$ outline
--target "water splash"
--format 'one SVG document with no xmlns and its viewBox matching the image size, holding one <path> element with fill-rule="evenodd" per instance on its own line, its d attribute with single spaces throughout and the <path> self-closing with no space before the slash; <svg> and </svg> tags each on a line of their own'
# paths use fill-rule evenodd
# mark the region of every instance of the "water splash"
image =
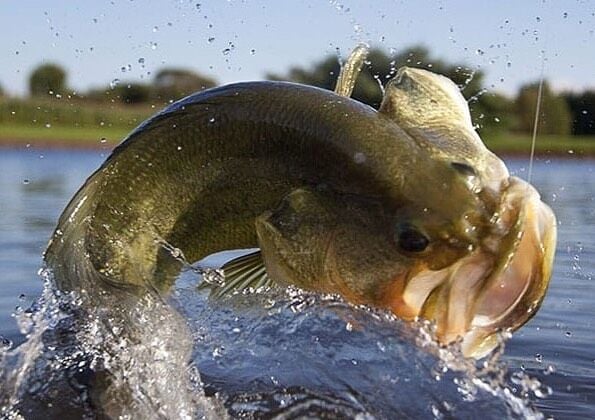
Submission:
<svg viewBox="0 0 595 420">
<path fill-rule="evenodd" d="M 171 307 L 157 296 L 149 294 L 139 297 L 103 292 L 90 297 L 72 293 L 62 294 L 54 289 L 50 273 L 44 270 L 45 285 L 43 295 L 31 309 L 16 314 L 22 332 L 26 333 L 27 341 L 16 349 L 4 351 L 0 356 L 0 400 L 3 416 L 34 418 L 42 415 L 55 417 L 67 412 L 69 417 L 84 418 L 103 416 L 118 418 L 179 418 L 220 417 L 219 410 L 204 395 L 199 374 L 195 367 L 188 363 L 192 345 L 185 323 Z"/>
<path fill-rule="evenodd" d="M 500 357 L 504 345 L 488 359 L 480 363 L 462 358 L 459 346 L 441 347 L 435 340 L 433 325 L 426 322 L 404 323 L 388 312 L 350 304 L 338 296 L 309 293 L 293 287 L 266 289 L 239 292 L 217 301 L 209 299 L 209 288 L 196 286 L 206 280 L 217 288 L 218 270 L 204 266 L 183 270 L 169 300 L 150 294 L 139 297 L 103 291 L 62 294 L 54 289 L 50 272 L 41 271 L 45 284 L 43 295 L 31 309 L 18 311 L 16 318 L 28 340 L 18 348 L 0 351 L 0 393 L 1 415 L 8 418 L 30 417 L 63 413 L 82 418 L 104 415 L 126 418 L 190 418 L 331 416 L 352 418 L 431 417 L 435 418 L 490 414 L 495 417 L 520 418 L 542 418 L 529 404 L 529 397 L 548 394 L 539 382 L 523 374 L 510 375 Z M 184 256 L 171 249 L 180 260 Z"/>
<path fill-rule="evenodd" d="M 375 418 L 411 417 L 455 417 L 488 412 L 494 417 L 521 418 L 543 418 L 530 406 L 528 393 L 519 392 L 520 384 L 512 382 L 506 366 L 500 359 L 504 345 L 488 359 L 480 363 L 463 358 L 459 344 L 446 347 L 437 345 L 433 325 L 426 322 L 408 323 L 398 320 L 390 312 L 349 304 L 338 296 L 305 292 L 294 287 L 240 292 L 216 302 L 208 302 L 202 289 L 196 290 L 196 274 L 187 271 L 178 284 L 173 302 L 186 319 L 194 337 L 193 361 L 201 373 L 207 395 L 217 395 L 233 417 L 288 416 L 294 415 Z M 522 385 L 533 379 L 522 375 L 516 378 Z M 541 389 L 536 381 L 531 384 L 537 396 Z"/>
</svg>

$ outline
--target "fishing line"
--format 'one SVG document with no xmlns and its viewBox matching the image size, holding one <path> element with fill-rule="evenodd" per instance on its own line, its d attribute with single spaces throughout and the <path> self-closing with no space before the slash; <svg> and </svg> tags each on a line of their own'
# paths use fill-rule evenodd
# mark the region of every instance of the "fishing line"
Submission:
<svg viewBox="0 0 595 420">
<path fill-rule="evenodd" d="M 536 103 L 536 108 L 534 121 L 533 128 L 530 158 L 527 183 L 531 183 L 534 157 L 537 132 L 541 105 L 542 99 L 542 95 L 544 80 L 544 74 L 545 58 L 543 52 L 542 53 L 541 73 Z"/>
</svg>

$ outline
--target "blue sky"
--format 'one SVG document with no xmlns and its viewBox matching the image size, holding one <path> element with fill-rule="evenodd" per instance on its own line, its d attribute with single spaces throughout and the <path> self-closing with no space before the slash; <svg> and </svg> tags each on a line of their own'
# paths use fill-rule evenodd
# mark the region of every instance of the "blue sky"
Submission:
<svg viewBox="0 0 595 420">
<path fill-rule="evenodd" d="M 268 1 L 236 0 L 199 1 L 165 0 L 99 0 L 91 2 L 59 0 L 1 0 L 0 5 L 0 54 L 0 85 L 11 94 L 24 94 L 27 89 L 27 77 L 33 68 L 43 62 L 57 62 L 68 70 L 69 84 L 79 90 L 105 85 L 114 80 L 147 80 L 157 69 L 167 66 L 185 67 L 213 76 L 221 83 L 262 79 L 267 71 L 282 73 L 291 65 L 308 65 L 325 55 L 336 55 L 337 47 L 343 56 L 357 43 L 362 41 L 396 51 L 415 44 L 427 45 L 436 57 L 464 62 L 471 67 L 485 70 L 489 89 L 512 93 L 522 84 L 539 78 L 544 56 L 546 77 L 555 88 L 595 88 L 595 1 L 520 1 L 414 1 L 378 0 L 373 2 L 341 0 Z"/>
</svg>

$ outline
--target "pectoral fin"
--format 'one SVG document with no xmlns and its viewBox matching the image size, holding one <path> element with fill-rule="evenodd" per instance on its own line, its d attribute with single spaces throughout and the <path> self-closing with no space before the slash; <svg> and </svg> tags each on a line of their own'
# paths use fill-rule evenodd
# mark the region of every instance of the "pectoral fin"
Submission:
<svg viewBox="0 0 595 420">
<path fill-rule="evenodd" d="M 228 262 L 221 267 L 224 274 L 224 283 L 221 287 L 213 288 L 211 294 L 212 297 L 221 297 L 232 294 L 237 291 L 241 291 L 249 288 L 256 289 L 263 287 L 272 287 L 273 281 L 268 277 L 262 256 L 260 250 L 252 253 L 236 258 Z"/>
</svg>

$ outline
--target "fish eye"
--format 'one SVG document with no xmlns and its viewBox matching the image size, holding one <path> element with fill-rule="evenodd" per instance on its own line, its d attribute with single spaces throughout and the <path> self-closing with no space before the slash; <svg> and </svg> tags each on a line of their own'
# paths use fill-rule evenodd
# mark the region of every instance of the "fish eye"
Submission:
<svg viewBox="0 0 595 420">
<path fill-rule="evenodd" d="M 451 162 L 451 166 L 456 170 L 463 175 L 468 176 L 477 176 L 477 173 L 475 169 L 470 165 L 466 163 L 462 162 Z"/>
<path fill-rule="evenodd" d="M 405 223 L 398 225 L 395 238 L 398 245 L 401 249 L 407 252 L 413 252 L 415 253 L 424 251 L 429 246 L 429 240 L 426 236 L 413 226 L 410 224 Z"/>
</svg>

